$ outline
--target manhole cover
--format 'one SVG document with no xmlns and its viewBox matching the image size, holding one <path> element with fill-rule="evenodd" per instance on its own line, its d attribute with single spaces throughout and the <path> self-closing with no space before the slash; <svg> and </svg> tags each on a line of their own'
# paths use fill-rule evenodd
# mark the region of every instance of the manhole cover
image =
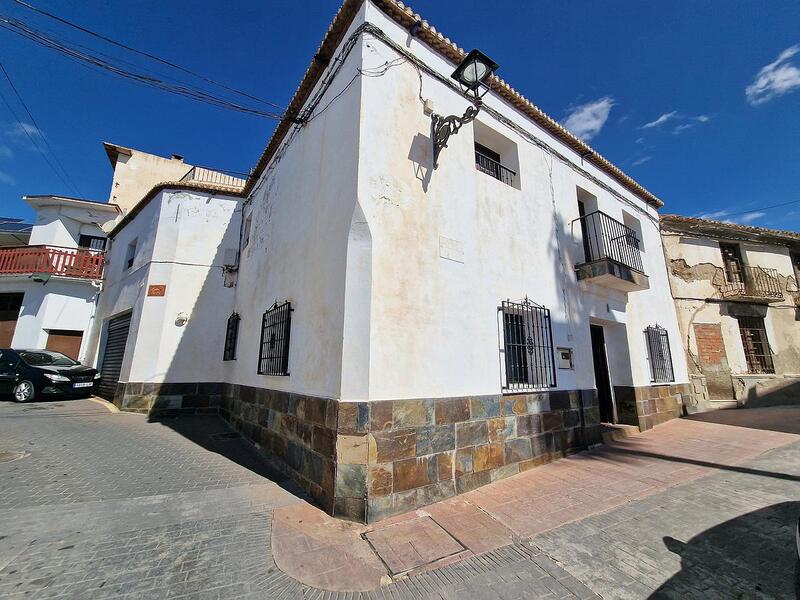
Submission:
<svg viewBox="0 0 800 600">
<path fill-rule="evenodd" d="M 8 451 L 0 451 L 0 463 L 11 462 L 25 457 L 28 454 L 24 452 Z"/>
<path fill-rule="evenodd" d="M 210 438 L 216 440 L 237 439 L 240 438 L 240 434 L 236 432 L 226 432 L 222 433 L 212 434 Z"/>
<path fill-rule="evenodd" d="M 431 518 L 427 516 L 380 529 L 367 532 L 363 534 L 374 550 L 389 569 L 391 574 L 395 576 L 459 553 L 466 548 L 442 528 Z"/>
</svg>

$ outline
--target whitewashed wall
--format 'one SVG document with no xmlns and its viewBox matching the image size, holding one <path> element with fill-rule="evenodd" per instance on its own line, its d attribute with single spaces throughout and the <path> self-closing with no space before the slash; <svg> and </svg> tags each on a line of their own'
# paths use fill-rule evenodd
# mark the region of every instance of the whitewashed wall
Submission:
<svg viewBox="0 0 800 600">
<path fill-rule="evenodd" d="M 575 348 L 575 371 L 558 371 L 559 389 L 593 388 L 594 380 L 589 338 L 589 322 L 626 324 L 631 365 L 612 365 L 613 385 L 650 385 L 643 329 L 657 322 L 669 330 L 677 383 L 688 381 L 654 210 L 590 164 L 582 166 L 628 201 L 627 205 L 483 112 L 477 121 L 517 145 L 520 190 L 475 171 L 473 146 L 475 125 L 462 128 L 442 153 L 438 170 L 431 172 L 430 123 L 419 99 L 419 75 L 409 63 L 390 68 L 385 76 L 363 79 L 358 198 L 372 239 L 369 398 L 437 397 L 500 392 L 500 368 L 496 311 L 501 300 L 529 298 L 551 309 L 556 345 Z M 570 223 L 578 217 L 577 186 L 596 196 L 599 209 L 622 221 L 624 209 L 641 221 L 645 266 L 651 289 L 626 295 L 588 284 L 577 285 L 573 269 L 583 253 L 577 224 L 573 235 Z M 443 75 L 449 75 L 454 67 L 368 3 L 366 18 Z M 422 97 L 432 101 L 436 113 L 461 115 L 468 104 L 464 98 L 423 73 Z M 489 95 L 484 102 L 580 164 L 580 157 L 504 103 Z M 364 68 L 377 67 L 399 56 L 378 40 L 365 41 Z M 441 244 L 462 248 L 460 261 L 442 258 Z M 620 350 L 611 346 L 609 340 L 609 354 L 618 355 Z"/>
<path fill-rule="evenodd" d="M 292 391 L 326 397 L 339 397 L 342 384 L 346 265 L 351 224 L 356 204 L 359 146 L 360 80 L 356 80 L 342 95 L 298 132 L 279 161 L 261 177 L 243 214 L 251 219 L 250 243 L 243 249 L 235 296 L 235 309 L 241 315 L 237 360 L 225 363 L 226 381 L 253 386 Z M 291 301 L 293 309 L 288 377 L 257 375 L 257 366 L 262 314 L 275 302 Z M 361 64 L 361 53 L 358 45 L 350 55 L 320 104 L 320 109 L 343 90 Z M 350 360 L 347 368 L 363 368 L 360 362 Z M 357 17 L 344 39 L 357 27 L 361 19 Z M 359 312 L 356 318 L 368 321 L 369 313 Z M 220 314 L 219 321 L 222 326 L 227 315 Z"/>
<path fill-rule="evenodd" d="M 162 382 L 223 381 L 221 360 L 225 320 L 231 309 L 232 289 L 223 285 L 223 265 L 226 248 L 236 249 L 239 230 L 240 199 L 206 193 L 165 190 L 152 199 L 114 238 L 111 248 L 105 288 L 100 300 L 93 339 L 94 351 L 102 355 L 101 333 L 103 324 L 110 318 L 132 310 L 131 327 L 119 381 Z M 126 269 L 124 264 L 127 248 L 134 238 L 137 242 L 136 256 L 132 269 Z M 148 285 L 166 284 L 166 296 L 147 296 Z M 179 325 L 175 321 L 182 314 L 188 317 L 187 324 Z"/>
</svg>

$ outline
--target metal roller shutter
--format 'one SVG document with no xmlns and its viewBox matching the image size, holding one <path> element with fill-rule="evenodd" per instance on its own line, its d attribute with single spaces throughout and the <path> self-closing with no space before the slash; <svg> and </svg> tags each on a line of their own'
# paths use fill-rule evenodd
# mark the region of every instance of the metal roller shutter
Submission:
<svg viewBox="0 0 800 600">
<path fill-rule="evenodd" d="M 98 390 L 98 395 L 112 402 L 118 383 L 126 344 L 130 326 L 131 314 L 129 313 L 124 315 L 110 319 L 108 323 L 107 336 L 101 368 L 101 380 Z"/>
</svg>

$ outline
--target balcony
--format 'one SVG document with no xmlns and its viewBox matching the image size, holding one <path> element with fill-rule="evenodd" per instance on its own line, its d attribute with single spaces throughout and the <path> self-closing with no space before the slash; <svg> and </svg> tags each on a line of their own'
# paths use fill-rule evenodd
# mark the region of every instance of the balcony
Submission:
<svg viewBox="0 0 800 600">
<path fill-rule="evenodd" d="M 781 286 L 777 269 L 741 265 L 741 272 L 729 274 L 729 279 L 735 279 L 732 281 L 728 281 L 720 287 L 721 295 L 726 299 L 741 300 L 753 302 L 773 302 L 782 300 L 784 296 Z"/>
<path fill-rule="evenodd" d="M 18 246 L 12 247 L 0 248 L 0 275 L 29 275 L 42 274 L 65 277 L 96 280 L 102 278 L 104 261 L 104 252 L 85 249 L 56 247 L 57 246 Z"/>
<path fill-rule="evenodd" d="M 585 281 L 626 292 L 649 289 L 649 282 L 644 270 L 638 236 L 636 231 L 599 210 L 579 218 L 582 235 L 585 261 L 575 266 L 578 281 Z"/>
<path fill-rule="evenodd" d="M 510 186 L 514 187 L 514 179 L 516 172 L 504 166 L 498 161 L 477 150 L 475 152 L 475 159 L 476 169 L 495 178 L 496 179 Z"/>
<path fill-rule="evenodd" d="M 193 167 L 181 180 L 182 182 L 201 183 L 205 183 L 223 187 L 227 187 L 239 192 L 244 186 L 247 180 L 232 176 L 227 174 L 202 167 Z"/>
</svg>

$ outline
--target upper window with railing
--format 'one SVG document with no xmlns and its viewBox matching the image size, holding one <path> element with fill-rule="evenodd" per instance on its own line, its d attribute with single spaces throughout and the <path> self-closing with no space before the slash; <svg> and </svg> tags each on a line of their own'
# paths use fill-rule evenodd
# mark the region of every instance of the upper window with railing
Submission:
<svg viewBox="0 0 800 600">
<path fill-rule="evenodd" d="M 474 125 L 475 142 L 474 147 L 476 170 L 502 182 L 513 188 L 520 189 L 519 164 L 517 146 L 514 142 L 485 125 L 476 121 Z"/>
</svg>

